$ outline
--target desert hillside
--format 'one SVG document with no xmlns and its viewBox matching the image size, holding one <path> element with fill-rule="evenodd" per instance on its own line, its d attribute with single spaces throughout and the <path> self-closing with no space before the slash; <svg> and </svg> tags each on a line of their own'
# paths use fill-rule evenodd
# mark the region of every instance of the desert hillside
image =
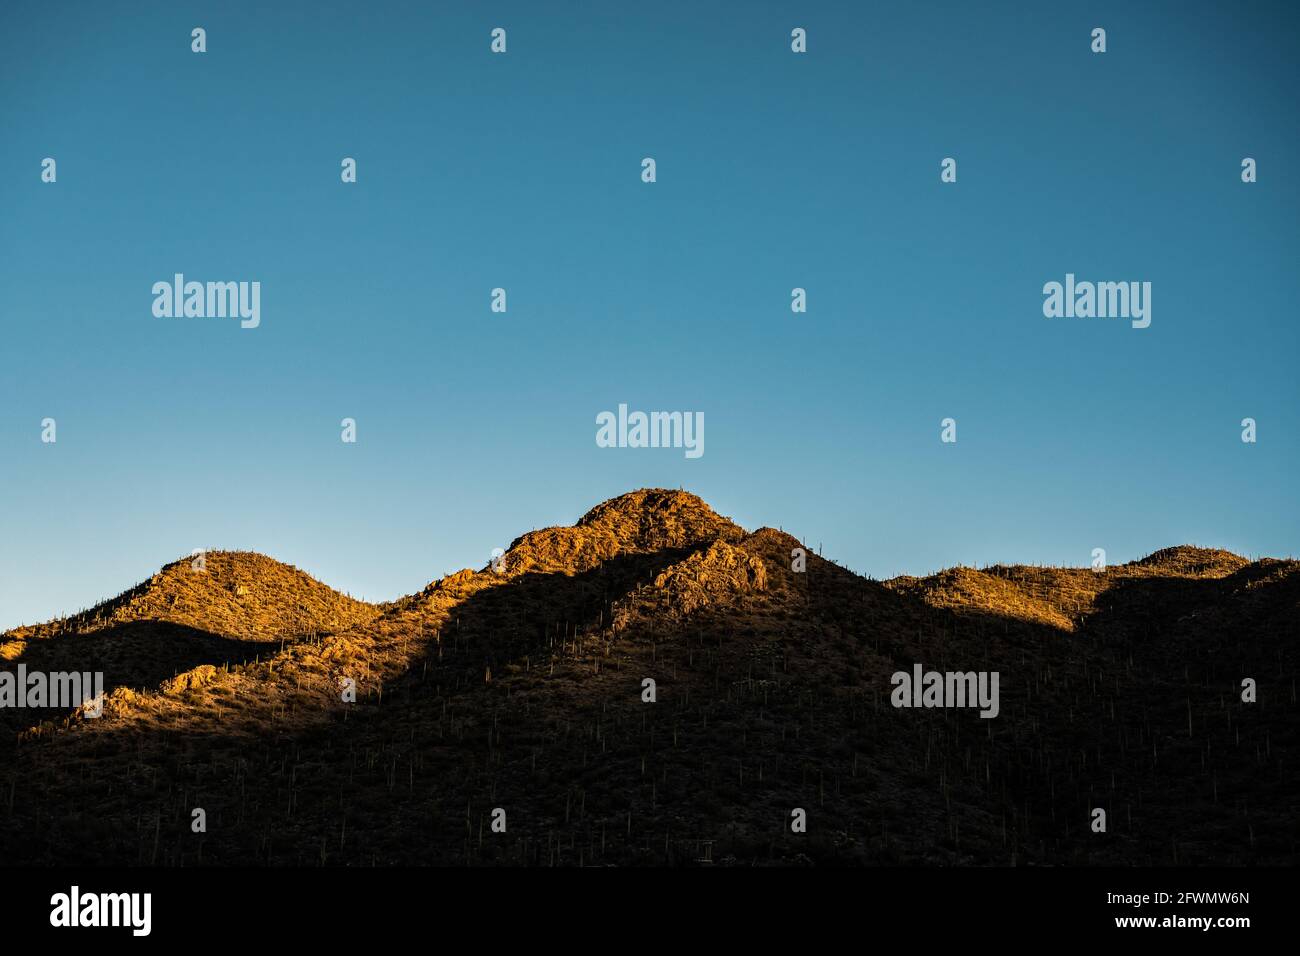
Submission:
<svg viewBox="0 0 1300 956">
<path fill-rule="evenodd" d="M 164 566 L 157 574 L 114 599 L 65 618 L 0 634 L 0 669 L 14 669 L 20 662 L 30 671 L 56 672 L 101 671 L 109 687 L 148 690 L 197 667 L 213 667 L 257 659 L 283 645 L 363 624 L 380 613 L 377 608 L 337 592 L 295 568 L 253 552 L 207 552 L 200 563 L 189 557 Z M 55 715 L 55 711 L 0 708 L 0 732 L 12 733 Z"/>
<path fill-rule="evenodd" d="M 363 623 L 378 612 L 371 605 L 339 593 L 292 566 L 252 552 L 209 551 L 200 557 L 180 559 L 163 567 L 157 574 L 116 598 L 66 618 L 33 627 L 18 628 L 1 636 L 6 640 L 36 640 L 65 635 L 82 635 L 110 627 L 145 621 L 162 621 L 245 640 L 280 640 Z"/>
<path fill-rule="evenodd" d="M 1296 662 L 1300 564 L 1180 545 L 1105 571 L 1003 565 L 874 582 L 807 551 L 800 571 L 795 537 L 769 527 L 747 532 L 688 493 L 648 488 L 599 504 L 571 526 L 533 531 L 516 538 L 497 566 L 457 572 L 389 605 L 368 606 L 260 554 L 210 552 L 203 574 L 180 560 L 120 598 L 73 617 L 0 636 L 0 668 L 103 669 L 109 684 L 103 717 L 1 710 L 0 857 L 13 863 L 530 865 L 1296 863 Z M 973 709 L 892 707 L 891 674 L 924 669 L 999 672 L 1000 711 L 988 720 Z M 1092 809 L 1107 810 L 1106 833 L 1089 830 Z M 807 833 L 790 832 L 792 809 L 806 811 Z M 205 810 L 207 832 L 191 831 L 194 808 Z M 1245 678 L 1258 686 L 1253 703 L 1240 698 Z M 506 832 L 491 829 L 495 809 L 505 811 Z M 655 702 L 644 701 L 646 678 L 655 681 Z"/>
</svg>

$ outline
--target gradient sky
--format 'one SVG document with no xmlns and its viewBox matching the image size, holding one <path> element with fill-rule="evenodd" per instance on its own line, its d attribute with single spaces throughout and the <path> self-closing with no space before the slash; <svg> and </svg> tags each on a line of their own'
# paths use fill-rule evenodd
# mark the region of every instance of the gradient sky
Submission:
<svg viewBox="0 0 1300 956">
<path fill-rule="evenodd" d="M 1087 565 L 1096 546 L 1117 563 L 1184 541 L 1256 555 L 1293 555 L 1300 540 L 1297 333 L 1297 5 L 1290 3 L 624 3 L 172 2 L 116 4 L 5 0 L 0 15 L 0 628 L 74 611 L 123 590 L 196 547 L 257 549 L 368 600 L 392 599 L 462 566 L 480 567 L 522 531 L 573 521 L 596 502 L 640 486 L 686 487 L 745 526 L 780 525 L 853 569 L 880 577 L 998 561 Z M 1041 286 L 1070 272 L 1082 279 L 1152 281 L 1153 324 L 1043 317 Z M 598 449 L 594 416 L 623 402 L 635 409 L 703 411 L 706 454 L 688 461 L 679 449 Z M 151 286 L 178 271 L 195 280 L 260 280 L 263 323 L 153 317 Z M 508 29 L 508 54 L 489 53 L 489 30 Z M 508 289 L 509 312 L 489 312 L 492 287 Z M 1108 29 L 1108 53 L 1089 52 L 1092 27 Z M 789 52 L 794 26 L 808 29 L 809 53 Z M 808 289 L 809 312 L 790 313 L 792 287 Z M 358 159 L 358 183 L 340 183 L 342 157 Z M 939 162 L 957 158 L 958 183 L 940 184 Z M 958 443 L 941 444 L 939 421 L 957 418 Z M 1258 160 L 1259 183 L 1240 182 L 1242 157 Z M 358 420 L 358 444 L 340 442 L 341 418 Z M 192 27 L 208 30 L 208 53 L 190 52 Z M 58 444 L 40 442 L 42 418 L 58 420 Z M 640 182 L 642 157 L 657 159 L 658 183 Z M 1258 444 L 1239 440 L 1245 416 L 1258 419 Z M 39 181 L 45 156 L 58 160 L 58 183 Z"/>
</svg>

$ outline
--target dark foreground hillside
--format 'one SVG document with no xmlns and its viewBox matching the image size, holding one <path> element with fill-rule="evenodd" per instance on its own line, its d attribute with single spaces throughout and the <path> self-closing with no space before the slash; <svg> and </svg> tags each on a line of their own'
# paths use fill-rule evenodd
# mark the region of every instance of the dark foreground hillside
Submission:
<svg viewBox="0 0 1300 956">
<path fill-rule="evenodd" d="M 116 601 L 75 618 L 0 636 L 0 669 L 102 669 L 110 690 L 102 718 L 0 709 L 0 861 L 11 864 L 590 865 L 910 864 L 1294 864 L 1298 858 L 1296 649 L 1300 564 L 1180 546 L 1107 570 L 1008 567 L 952 569 L 930 577 L 872 582 L 809 553 L 804 573 L 791 570 L 796 539 L 767 527 L 750 534 L 683 492 L 635 491 L 594 508 L 573 527 L 531 532 L 512 543 L 501 568 L 458 572 L 390 605 L 366 606 L 262 555 L 210 554 L 202 575 L 180 561 Z M 998 716 L 982 719 L 976 708 L 893 708 L 891 674 L 923 670 L 999 672 Z M 793 810 L 806 812 L 807 832 L 791 832 Z M 1092 832 L 1094 808 L 1106 811 L 1106 832 Z M 643 679 L 656 681 L 656 702 L 643 702 Z M 1255 681 L 1255 702 L 1242 701 L 1242 680 Z M 194 832 L 195 809 L 204 810 L 207 832 Z M 496 809 L 504 811 L 505 833 L 492 830 Z M 356 682 L 356 702 L 343 701 L 347 681 Z"/>
</svg>

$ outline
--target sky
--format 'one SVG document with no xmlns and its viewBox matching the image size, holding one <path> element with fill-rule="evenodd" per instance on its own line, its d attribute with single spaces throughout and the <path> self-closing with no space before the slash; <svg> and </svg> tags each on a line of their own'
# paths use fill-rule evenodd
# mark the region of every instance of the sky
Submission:
<svg viewBox="0 0 1300 956">
<path fill-rule="evenodd" d="M 1214 3 L 502 2 L 140 2 L 123 9 L 98 2 L 6 0 L 0 7 L 0 629 L 72 612 L 114 595 L 196 548 L 260 550 L 366 600 L 392 600 L 460 567 L 478 567 L 528 529 L 572 522 L 600 501 L 639 487 L 684 487 L 746 527 L 780 526 L 847 566 L 878 578 L 995 562 L 1088 565 L 1097 547 L 1115 564 L 1179 542 L 1285 557 L 1300 543 L 1296 282 L 1300 207 L 1295 3 Z M 260 281 L 260 321 L 155 317 L 152 286 L 179 273 L 194 281 Z M 1151 326 L 1139 330 L 1123 319 L 1044 317 L 1043 285 L 1082 280 L 1151 282 Z M 597 447 L 596 415 L 618 408 L 703 413 L 705 449 Z M 957 182 L 940 182 L 942 159 L 957 160 Z M 1256 159 L 1258 182 L 1242 183 L 1242 158 Z M 791 52 L 793 28 L 807 30 L 807 53 Z M 357 182 L 341 182 L 342 158 L 356 159 Z M 507 312 L 491 311 L 491 289 L 506 289 Z M 793 288 L 806 288 L 807 312 L 791 312 Z M 1106 53 L 1091 52 L 1093 27 L 1106 29 Z M 206 29 L 207 52 L 191 52 L 193 28 Z M 1244 417 L 1257 420 L 1257 442 L 1241 441 Z M 490 52 L 495 27 L 506 29 L 506 53 Z M 341 441 L 342 419 L 356 420 L 356 442 Z M 44 158 L 57 160 L 57 181 L 42 182 Z M 941 442 L 941 420 L 951 417 L 958 440 Z M 643 158 L 656 160 L 656 182 L 642 182 Z"/>
</svg>

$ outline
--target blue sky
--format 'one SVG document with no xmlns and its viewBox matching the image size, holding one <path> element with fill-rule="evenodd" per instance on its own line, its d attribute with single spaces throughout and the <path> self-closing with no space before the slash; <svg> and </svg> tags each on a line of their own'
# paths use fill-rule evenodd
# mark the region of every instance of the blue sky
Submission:
<svg viewBox="0 0 1300 956">
<path fill-rule="evenodd" d="M 100 3 L 9 1 L 0 10 L 0 627 L 48 618 L 111 596 L 196 547 L 258 549 L 367 599 L 392 599 L 462 566 L 478 567 L 522 531 L 571 522 L 598 501 L 640 486 L 686 487 L 745 526 L 781 525 L 854 569 L 880 577 L 1003 560 L 1086 565 L 1098 546 L 1116 563 L 1183 541 L 1285 557 L 1300 539 L 1297 349 L 1296 5 L 1277 3 L 611 3 L 138 3 L 127 17 Z M 244 331 L 232 320 L 154 318 L 150 287 L 179 271 L 189 279 L 261 281 L 261 328 Z M 1070 272 L 1082 279 L 1152 282 L 1152 323 L 1043 317 L 1042 285 Z M 705 413 L 705 451 L 597 448 L 595 415 L 618 406 Z M 790 53 L 791 28 L 808 30 L 808 54 Z M 958 183 L 939 183 L 942 158 L 958 159 Z M 358 183 L 340 183 L 342 157 L 358 160 Z M 507 29 L 508 53 L 491 55 L 489 32 Z M 958 443 L 941 444 L 939 421 L 957 419 Z M 507 289 L 508 313 L 489 311 L 491 288 Z M 794 286 L 808 289 L 808 313 L 789 311 Z M 1244 156 L 1258 160 L 1259 182 L 1240 182 Z M 340 442 L 342 418 L 357 419 L 358 443 Z M 1108 52 L 1089 51 L 1094 26 L 1107 28 Z M 190 52 L 193 27 L 207 29 L 208 53 Z M 1239 440 L 1245 416 L 1258 420 L 1258 443 Z M 44 417 L 57 419 L 58 443 L 40 442 Z M 45 156 L 58 160 L 58 182 L 40 182 Z M 640 181 L 644 156 L 656 158 L 658 182 Z"/>
</svg>

